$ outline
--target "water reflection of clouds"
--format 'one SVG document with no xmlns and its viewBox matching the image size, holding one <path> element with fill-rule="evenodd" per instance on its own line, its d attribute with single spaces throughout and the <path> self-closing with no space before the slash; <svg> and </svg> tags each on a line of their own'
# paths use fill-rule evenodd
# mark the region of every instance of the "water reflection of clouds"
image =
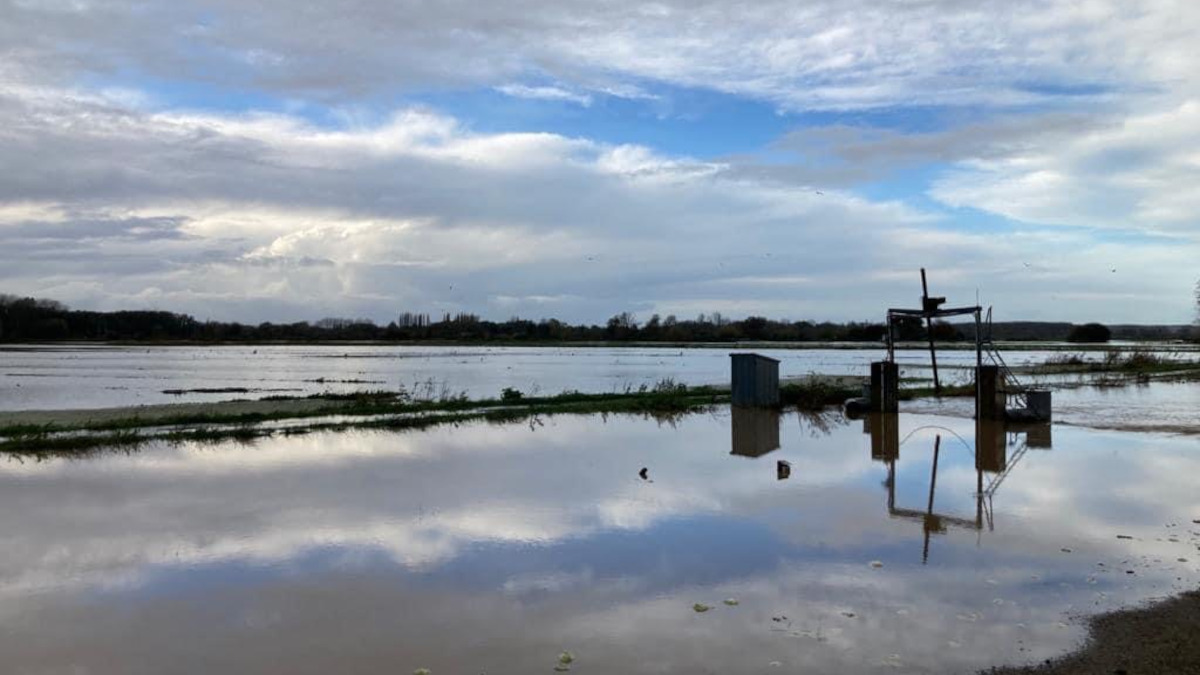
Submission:
<svg viewBox="0 0 1200 675">
<path fill-rule="evenodd" d="M 322 622 L 298 623 L 295 614 L 363 605 L 420 606 L 421 613 L 477 632 L 456 662 L 432 649 L 446 646 L 419 617 L 391 618 L 393 634 L 410 656 L 424 653 L 450 671 L 484 652 L 520 665 L 534 646 L 589 642 L 608 670 L 648 670 L 651 664 L 746 672 L 748 660 L 867 671 L 897 655 L 906 668 L 952 669 L 1011 658 L 1018 639 L 1037 656 L 1064 649 L 1079 632 L 1057 626 L 1066 611 L 1098 609 L 1168 591 L 1187 571 L 1171 553 L 1195 544 L 1165 542 L 1164 523 L 1200 517 L 1200 504 L 1187 483 L 1200 463 L 1181 439 L 1068 429 L 1056 431 L 1054 450 L 1027 455 L 995 496 L 996 530 L 980 533 L 952 531 L 936 536 L 930 567 L 920 566 L 921 526 L 887 516 L 886 466 L 871 459 L 871 440 L 858 425 L 833 426 L 828 436 L 805 433 L 786 415 L 780 425 L 780 448 L 757 461 L 730 456 L 729 418 L 697 415 L 672 429 L 634 418 L 557 417 L 544 428 L 474 425 L 416 433 L 327 434 L 266 440 L 256 447 L 166 447 L 75 462 L 49 462 L 0 471 L 0 520 L 9 536 L 0 558 L 6 622 L 20 635 L 36 621 L 73 623 L 90 612 L 77 606 L 79 589 L 104 588 L 145 609 L 167 607 L 200 572 L 250 566 L 260 569 L 247 600 L 211 581 L 212 602 L 283 619 L 263 636 L 290 642 Z M 939 504 L 955 509 L 971 502 L 975 479 L 971 457 L 958 447 L 939 469 Z M 929 483 L 929 428 L 903 446 L 896 478 L 903 490 L 919 496 Z M 126 613 L 121 622 L 98 630 L 91 641 L 120 640 L 120 630 L 154 632 L 144 616 Z M 971 438 L 970 421 L 901 416 L 900 435 L 934 421 Z M 775 458 L 793 462 L 792 478 L 775 480 Z M 787 614 L 794 630 L 780 634 L 771 615 Z M 195 618 L 180 610 L 161 620 L 180 626 Z M 703 617 L 689 612 L 694 601 L 718 605 Z M 1136 561 L 1136 579 L 1117 568 L 1121 559 Z M 636 476 L 641 466 L 650 466 L 651 484 Z M 738 608 L 719 606 L 724 597 L 738 597 Z M 1115 540 L 1116 531 L 1143 541 Z M 328 596 L 325 585 L 348 593 Z"/>
</svg>

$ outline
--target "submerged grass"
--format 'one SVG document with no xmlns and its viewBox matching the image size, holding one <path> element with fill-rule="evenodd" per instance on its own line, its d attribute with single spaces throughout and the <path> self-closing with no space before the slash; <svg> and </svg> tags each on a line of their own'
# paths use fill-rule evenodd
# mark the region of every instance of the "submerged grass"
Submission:
<svg viewBox="0 0 1200 675">
<path fill-rule="evenodd" d="M 510 422 L 556 414 L 624 413 L 669 416 L 700 410 L 728 399 L 728 393 L 711 387 L 689 387 L 667 380 L 632 391 L 596 394 L 568 392 L 552 396 L 508 397 L 471 400 L 459 395 L 417 401 L 400 392 L 369 392 L 308 398 L 329 401 L 331 405 L 272 412 L 220 413 L 190 413 L 147 418 L 138 416 L 77 424 L 16 425 L 0 428 L 0 452 L 15 454 L 67 454 L 99 447 L 136 445 L 154 440 L 173 442 L 235 440 L 250 440 L 279 433 L 293 435 L 314 431 L 359 428 L 416 428 L 475 420 Z M 314 423 L 296 427 L 267 428 L 265 422 L 312 419 Z M 317 418 L 337 416 L 337 421 L 321 422 Z M 290 401 L 299 399 L 272 399 Z"/>
<path fill-rule="evenodd" d="M 1180 359 L 1177 352 L 1158 352 L 1138 349 L 1130 351 L 1108 350 L 1099 358 L 1088 358 L 1082 353 L 1059 354 L 1051 356 L 1042 363 L 1028 369 L 1037 374 L 1085 373 L 1117 373 L 1134 375 L 1200 371 L 1200 361 Z"/>
<path fill-rule="evenodd" d="M 0 428 L 0 452 L 21 455 L 73 454 L 101 447 L 131 447 L 150 441 L 185 442 L 250 441 L 275 434 L 296 435 L 316 431 L 358 429 L 409 429 L 476 421 L 503 423 L 525 421 L 538 426 L 541 417 L 559 414 L 625 414 L 644 415 L 667 421 L 729 401 L 729 392 L 717 387 L 689 387 L 667 378 L 655 384 L 608 393 L 565 392 L 549 396 L 516 395 L 510 390 L 495 398 L 471 400 L 460 394 L 416 400 L 406 392 L 373 391 L 298 398 L 272 398 L 277 401 L 317 400 L 328 401 L 330 405 L 268 412 L 198 412 L 150 417 L 137 416 L 102 421 L 55 425 L 14 425 Z M 817 410 L 839 404 L 858 393 L 856 389 L 820 381 L 788 384 L 781 388 L 781 407 L 803 410 Z M 293 419 L 303 422 L 295 426 L 271 427 L 264 423 Z"/>
</svg>

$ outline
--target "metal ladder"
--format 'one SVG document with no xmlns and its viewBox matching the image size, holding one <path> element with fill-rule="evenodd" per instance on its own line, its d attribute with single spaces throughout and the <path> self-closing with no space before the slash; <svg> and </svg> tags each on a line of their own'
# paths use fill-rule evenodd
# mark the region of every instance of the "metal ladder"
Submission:
<svg viewBox="0 0 1200 675">
<path fill-rule="evenodd" d="M 1028 408 L 1026 393 L 1026 388 L 1007 365 L 993 341 L 992 330 L 992 308 L 989 307 L 986 315 L 984 336 L 981 341 L 981 347 L 984 354 L 991 363 L 999 368 L 1002 379 L 1004 392 L 1014 408 Z"/>
</svg>

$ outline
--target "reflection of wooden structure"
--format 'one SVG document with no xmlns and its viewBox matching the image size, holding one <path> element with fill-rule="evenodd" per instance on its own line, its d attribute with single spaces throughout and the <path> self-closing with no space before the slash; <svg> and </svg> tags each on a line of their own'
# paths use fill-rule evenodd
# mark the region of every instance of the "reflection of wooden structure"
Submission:
<svg viewBox="0 0 1200 675">
<path fill-rule="evenodd" d="M 935 437 L 931 467 L 928 500 L 924 510 L 899 507 L 896 503 L 896 464 L 899 459 L 901 442 L 899 435 L 898 414 L 873 414 L 864 423 L 864 430 L 871 434 L 871 455 L 873 460 L 885 462 L 888 467 L 887 479 L 884 484 L 888 492 L 887 509 L 889 517 L 921 521 L 924 535 L 922 562 L 927 562 L 932 534 L 943 534 L 952 526 L 982 533 L 985 523 L 990 531 L 995 528 L 992 510 L 992 496 L 1029 447 L 1049 447 L 1049 425 L 1034 425 L 1008 430 L 1003 423 L 986 420 L 976 420 L 975 457 L 976 482 L 975 497 L 976 506 L 974 519 L 935 512 L 935 501 L 938 469 L 941 451 L 941 434 Z M 1018 445 L 1016 433 L 1022 433 L 1026 440 Z M 993 476 L 985 487 L 984 473 Z M 1011 458 L 1008 452 L 1010 445 L 1015 448 Z"/>
<path fill-rule="evenodd" d="M 977 471 L 998 474 L 1004 471 L 1007 465 L 1007 445 L 1004 422 L 980 417 L 976 423 L 975 456 L 975 464 Z"/>
<path fill-rule="evenodd" d="M 898 414 L 871 414 L 864 422 L 864 426 L 868 426 L 871 439 L 871 454 L 872 460 L 893 463 L 899 459 L 899 445 Z"/>
<path fill-rule="evenodd" d="M 780 448 L 780 412 L 774 409 L 758 408 L 749 408 L 732 406 L 732 449 L 731 454 L 748 457 L 759 457 Z"/>
</svg>

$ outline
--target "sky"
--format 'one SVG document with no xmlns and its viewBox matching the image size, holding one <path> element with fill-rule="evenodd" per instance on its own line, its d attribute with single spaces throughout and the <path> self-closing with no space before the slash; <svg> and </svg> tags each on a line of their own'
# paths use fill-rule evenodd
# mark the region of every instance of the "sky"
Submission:
<svg viewBox="0 0 1200 675">
<path fill-rule="evenodd" d="M 887 307 L 918 305 L 921 266 L 928 268 L 932 292 L 958 305 L 994 306 L 996 319 L 1188 324 L 1196 317 L 1193 289 L 1200 273 L 1200 3 L 1184 0 L 975 1 L 949 0 L 566 1 L 385 0 L 0 0 L 0 293 L 53 298 L 83 309 L 165 309 L 205 319 L 282 322 L 341 316 L 390 321 L 402 312 L 472 312 L 494 320 L 515 316 L 599 323 L 619 312 L 692 318 L 700 313 L 812 320 L 882 320 Z"/>
</svg>

